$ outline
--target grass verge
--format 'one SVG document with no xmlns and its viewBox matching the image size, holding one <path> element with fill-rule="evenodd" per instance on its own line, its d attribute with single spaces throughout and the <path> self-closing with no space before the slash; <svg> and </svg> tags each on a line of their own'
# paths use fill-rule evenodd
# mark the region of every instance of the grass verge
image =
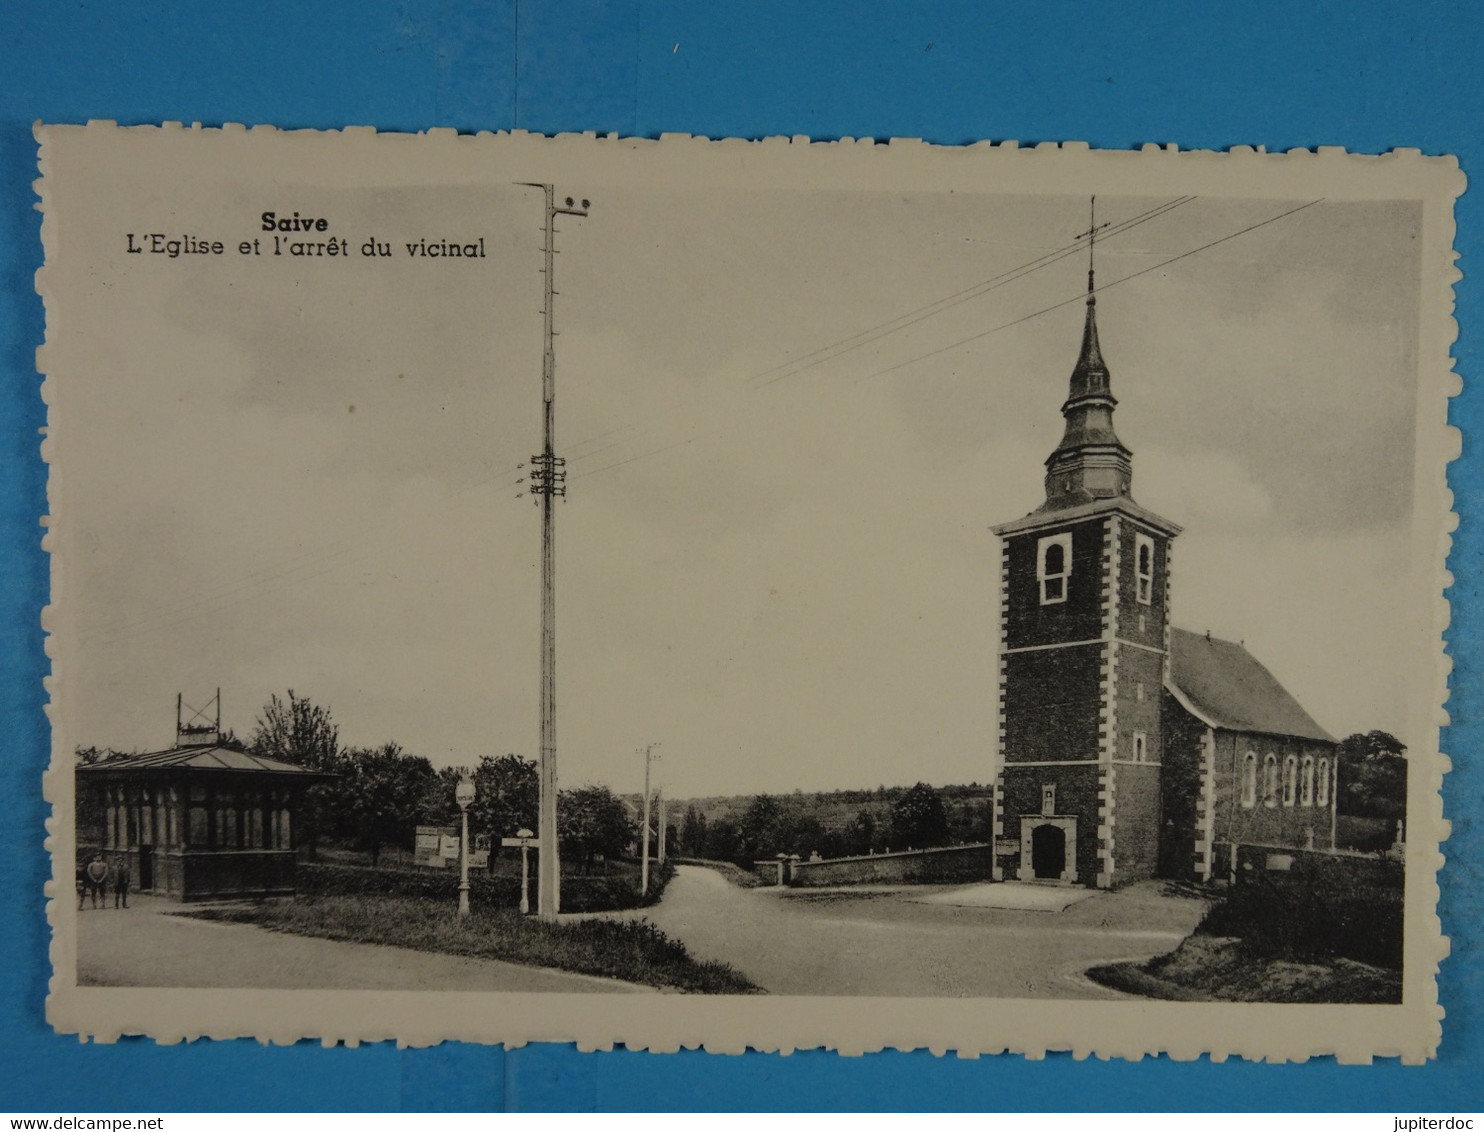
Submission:
<svg viewBox="0 0 1484 1132">
<path fill-rule="evenodd" d="M 507 908 L 476 909 L 466 920 L 458 919 L 447 902 L 407 897 L 301 896 L 293 900 L 207 908 L 181 914 L 203 919 L 252 924 L 275 931 L 361 943 L 380 944 L 551 968 L 696 993 L 732 994 L 756 992 L 758 988 L 728 964 L 693 959 L 681 942 L 671 939 L 646 921 L 593 919 L 549 924 Z"/>
</svg>

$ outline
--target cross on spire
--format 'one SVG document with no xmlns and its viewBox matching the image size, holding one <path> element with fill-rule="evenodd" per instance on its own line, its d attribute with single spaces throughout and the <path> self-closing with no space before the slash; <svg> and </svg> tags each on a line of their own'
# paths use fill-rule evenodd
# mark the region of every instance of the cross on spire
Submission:
<svg viewBox="0 0 1484 1132">
<path fill-rule="evenodd" d="M 1088 305 L 1095 305 L 1094 260 L 1096 235 L 1101 229 L 1109 227 L 1111 222 L 1105 222 L 1100 225 L 1096 222 L 1095 202 L 1096 198 L 1095 194 L 1090 197 L 1089 229 L 1074 238 L 1079 239 L 1087 238 L 1089 242 L 1088 293 Z"/>
<path fill-rule="evenodd" d="M 1089 228 L 1076 238 L 1089 240 L 1087 308 L 1081 349 L 1071 376 L 1068 397 L 1061 409 L 1067 425 L 1061 442 L 1046 461 L 1046 510 L 1074 507 L 1101 499 L 1130 496 L 1131 454 L 1114 432 L 1112 418 L 1117 402 L 1111 392 L 1109 371 L 1101 353 L 1097 330 L 1094 263 L 1096 234 L 1110 225 L 1096 223 L 1095 196 L 1090 201 Z"/>
</svg>

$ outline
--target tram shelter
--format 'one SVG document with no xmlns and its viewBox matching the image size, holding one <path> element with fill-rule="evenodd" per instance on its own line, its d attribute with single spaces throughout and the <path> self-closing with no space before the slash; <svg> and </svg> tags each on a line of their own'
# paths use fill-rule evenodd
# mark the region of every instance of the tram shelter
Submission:
<svg viewBox="0 0 1484 1132">
<path fill-rule="evenodd" d="M 136 889 L 184 902 L 289 895 L 295 891 L 294 815 L 308 786 L 329 780 L 331 775 L 251 753 L 214 735 L 211 740 L 151 753 L 118 757 L 77 767 L 79 857 L 97 850 L 127 858 Z"/>
</svg>

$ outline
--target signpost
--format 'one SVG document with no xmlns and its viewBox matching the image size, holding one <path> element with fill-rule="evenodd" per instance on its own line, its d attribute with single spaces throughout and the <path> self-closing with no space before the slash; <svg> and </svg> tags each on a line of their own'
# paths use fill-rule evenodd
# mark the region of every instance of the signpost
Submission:
<svg viewBox="0 0 1484 1132">
<path fill-rule="evenodd" d="M 422 867 L 441 868 L 447 867 L 458 855 L 457 842 L 458 826 L 427 826 L 419 825 L 415 831 L 415 850 L 414 863 Z"/>
<path fill-rule="evenodd" d="M 531 830 L 522 828 L 515 837 L 503 837 L 500 844 L 505 847 L 521 847 L 522 870 L 521 879 L 521 896 L 519 910 L 522 915 L 529 913 L 528 880 L 529 876 L 528 861 L 528 852 L 530 847 L 539 843 Z"/>
</svg>

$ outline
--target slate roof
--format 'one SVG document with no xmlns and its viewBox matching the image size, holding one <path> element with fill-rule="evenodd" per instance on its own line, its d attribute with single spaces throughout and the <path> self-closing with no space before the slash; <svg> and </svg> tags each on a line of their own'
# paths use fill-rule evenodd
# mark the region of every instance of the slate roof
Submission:
<svg viewBox="0 0 1484 1132">
<path fill-rule="evenodd" d="M 79 767 L 82 772 L 128 772 L 173 769 L 195 769 L 249 772 L 269 772 L 316 778 L 323 774 L 300 766 L 259 756 L 246 751 L 214 744 L 171 748 L 167 750 L 107 760 Z"/>
<path fill-rule="evenodd" d="M 1292 736 L 1333 743 L 1335 739 L 1319 726 L 1291 694 L 1241 644 L 1173 627 L 1170 634 L 1170 689 L 1180 702 L 1209 725 L 1230 730 Z"/>
</svg>

